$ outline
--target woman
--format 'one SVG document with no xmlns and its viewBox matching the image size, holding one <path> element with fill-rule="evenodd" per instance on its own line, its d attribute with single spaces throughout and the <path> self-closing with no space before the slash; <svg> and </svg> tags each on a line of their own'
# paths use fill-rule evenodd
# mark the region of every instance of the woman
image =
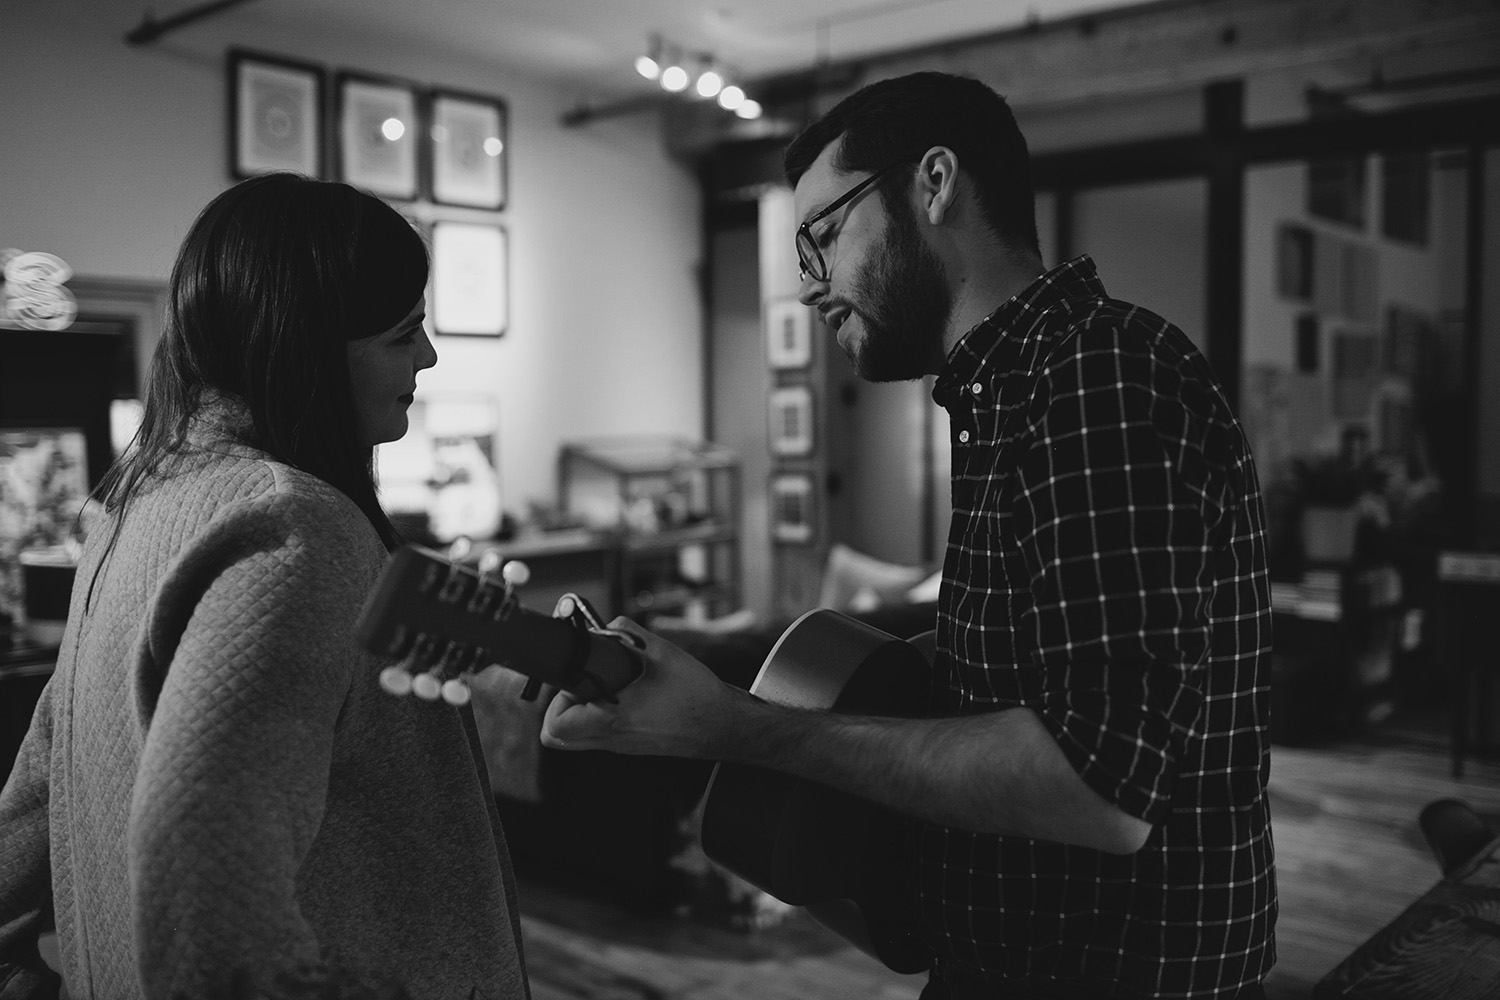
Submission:
<svg viewBox="0 0 1500 1000">
<path fill-rule="evenodd" d="M 422 240 L 390 206 L 349 186 L 274 174 L 239 183 L 209 204 L 191 227 L 173 270 L 170 322 L 154 357 L 141 432 L 96 490 L 109 519 L 89 533 L 57 666 L 0 801 L 0 997 L 55 996 L 56 978 L 36 957 L 37 934 L 55 919 L 67 986 L 73 998 L 214 997 L 321 964 L 423 998 L 526 997 L 513 877 L 468 710 L 385 696 L 378 688 L 379 663 L 356 648 L 351 627 L 397 536 L 375 497 L 373 446 L 403 436 L 417 374 L 437 360 L 422 325 L 428 260 Z"/>
</svg>

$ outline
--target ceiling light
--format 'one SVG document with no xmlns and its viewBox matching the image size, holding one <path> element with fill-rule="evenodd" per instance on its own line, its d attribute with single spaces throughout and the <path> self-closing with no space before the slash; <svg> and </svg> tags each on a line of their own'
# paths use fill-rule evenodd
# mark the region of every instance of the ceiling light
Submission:
<svg viewBox="0 0 1500 1000">
<path fill-rule="evenodd" d="M 658 78 L 661 72 L 664 61 L 662 37 L 658 34 L 651 35 L 648 51 L 636 59 L 635 64 L 636 71 L 644 78 L 654 80 Z"/>
<path fill-rule="evenodd" d="M 735 110 L 735 114 L 742 119 L 752 120 L 760 117 L 762 113 L 762 107 L 758 102 L 752 99 L 745 99 Z"/>
<path fill-rule="evenodd" d="M 680 92 L 688 86 L 689 76 L 686 70 L 678 65 L 674 64 L 663 68 L 660 78 L 662 88 L 671 92 Z"/>
<path fill-rule="evenodd" d="M 381 132 L 386 139 L 393 142 L 398 141 L 405 133 L 405 124 L 395 117 L 390 117 L 383 121 L 380 127 Z"/>
<path fill-rule="evenodd" d="M 704 70 L 699 76 L 696 83 L 696 91 L 701 97 L 712 98 L 719 94 L 723 88 L 723 79 L 721 75 L 710 67 Z"/>
<path fill-rule="evenodd" d="M 742 105 L 746 98 L 744 92 L 740 87 L 731 84 L 723 88 L 718 95 L 718 102 L 723 109 L 733 111 Z"/>
</svg>

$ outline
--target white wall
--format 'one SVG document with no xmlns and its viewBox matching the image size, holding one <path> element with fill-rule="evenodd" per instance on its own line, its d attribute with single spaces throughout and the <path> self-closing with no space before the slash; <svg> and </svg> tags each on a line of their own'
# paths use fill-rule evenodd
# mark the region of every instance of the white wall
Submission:
<svg viewBox="0 0 1500 1000">
<path fill-rule="evenodd" d="M 1201 351 L 1207 353 L 1206 318 L 1206 227 L 1207 181 L 1195 178 L 1095 188 L 1079 192 L 1075 195 L 1073 253 L 1092 255 L 1107 294 L 1153 311 L 1179 327 Z"/>
<path fill-rule="evenodd" d="M 141 12 L 73 0 L 7 3 L 0 35 L 0 90 L 7 94 L 0 132 L 0 246 L 58 253 L 83 277 L 166 280 L 179 242 L 198 209 L 228 185 L 225 51 L 234 44 L 315 63 L 501 96 L 510 107 L 510 203 L 502 214 L 457 212 L 418 205 L 418 214 L 499 222 L 509 231 L 511 324 L 504 339 L 437 338 L 440 362 L 421 379 L 419 395 L 487 393 L 498 402 L 501 474 L 508 509 L 523 511 L 526 499 L 553 499 L 556 445 L 565 438 L 609 433 L 664 432 L 697 437 L 702 432 L 702 313 L 697 273 L 701 255 L 700 198 L 693 172 L 666 156 L 654 117 L 631 117 L 565 130 L 557 122 L 574 99 L 491 66 L 352 32 L 324 35 L 292 34 L 264 15 L 240 18 L 232 12 L 185 27 L 152 46 L 132 47 L 122 40 Z"/>
</svg>

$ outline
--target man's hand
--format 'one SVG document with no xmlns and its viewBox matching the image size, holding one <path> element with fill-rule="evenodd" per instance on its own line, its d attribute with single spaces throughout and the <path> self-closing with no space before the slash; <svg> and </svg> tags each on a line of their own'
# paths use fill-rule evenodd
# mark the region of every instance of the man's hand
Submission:
<svg viewBox="0 0 1500 1000">
<path fill-rule="evenodd" d="M 601 749 L 619 753 L 717 759 L 740 713 L 755 702 L 748 694 L 718 679 L 708 667 L 678 647 L 622 616 L 611 622 L 609 627 L 637 635 L 643 642 L 644 674 L 616 693 L 618 704 L 602 700 L 584 703 L 563 691 L 551 700 L 540 736 L 544 747 L 572 750 Z"/>
</svg>

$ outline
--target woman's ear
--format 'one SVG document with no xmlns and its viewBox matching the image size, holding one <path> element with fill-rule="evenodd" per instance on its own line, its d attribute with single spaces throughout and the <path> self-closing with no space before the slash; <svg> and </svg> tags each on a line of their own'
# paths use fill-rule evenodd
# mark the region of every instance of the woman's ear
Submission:
<svg viewBox="0 0 1500 1000">
<path fill-rule="evenodd" d="M 934 146 L 919 161 L 916 186 L 921 202 L 921 207 L 931 225 L 940 225 L 952 209 L 957 196 L 958 172 L 958 159 L 956 154 L 948 147 Z"/>
</svg>

